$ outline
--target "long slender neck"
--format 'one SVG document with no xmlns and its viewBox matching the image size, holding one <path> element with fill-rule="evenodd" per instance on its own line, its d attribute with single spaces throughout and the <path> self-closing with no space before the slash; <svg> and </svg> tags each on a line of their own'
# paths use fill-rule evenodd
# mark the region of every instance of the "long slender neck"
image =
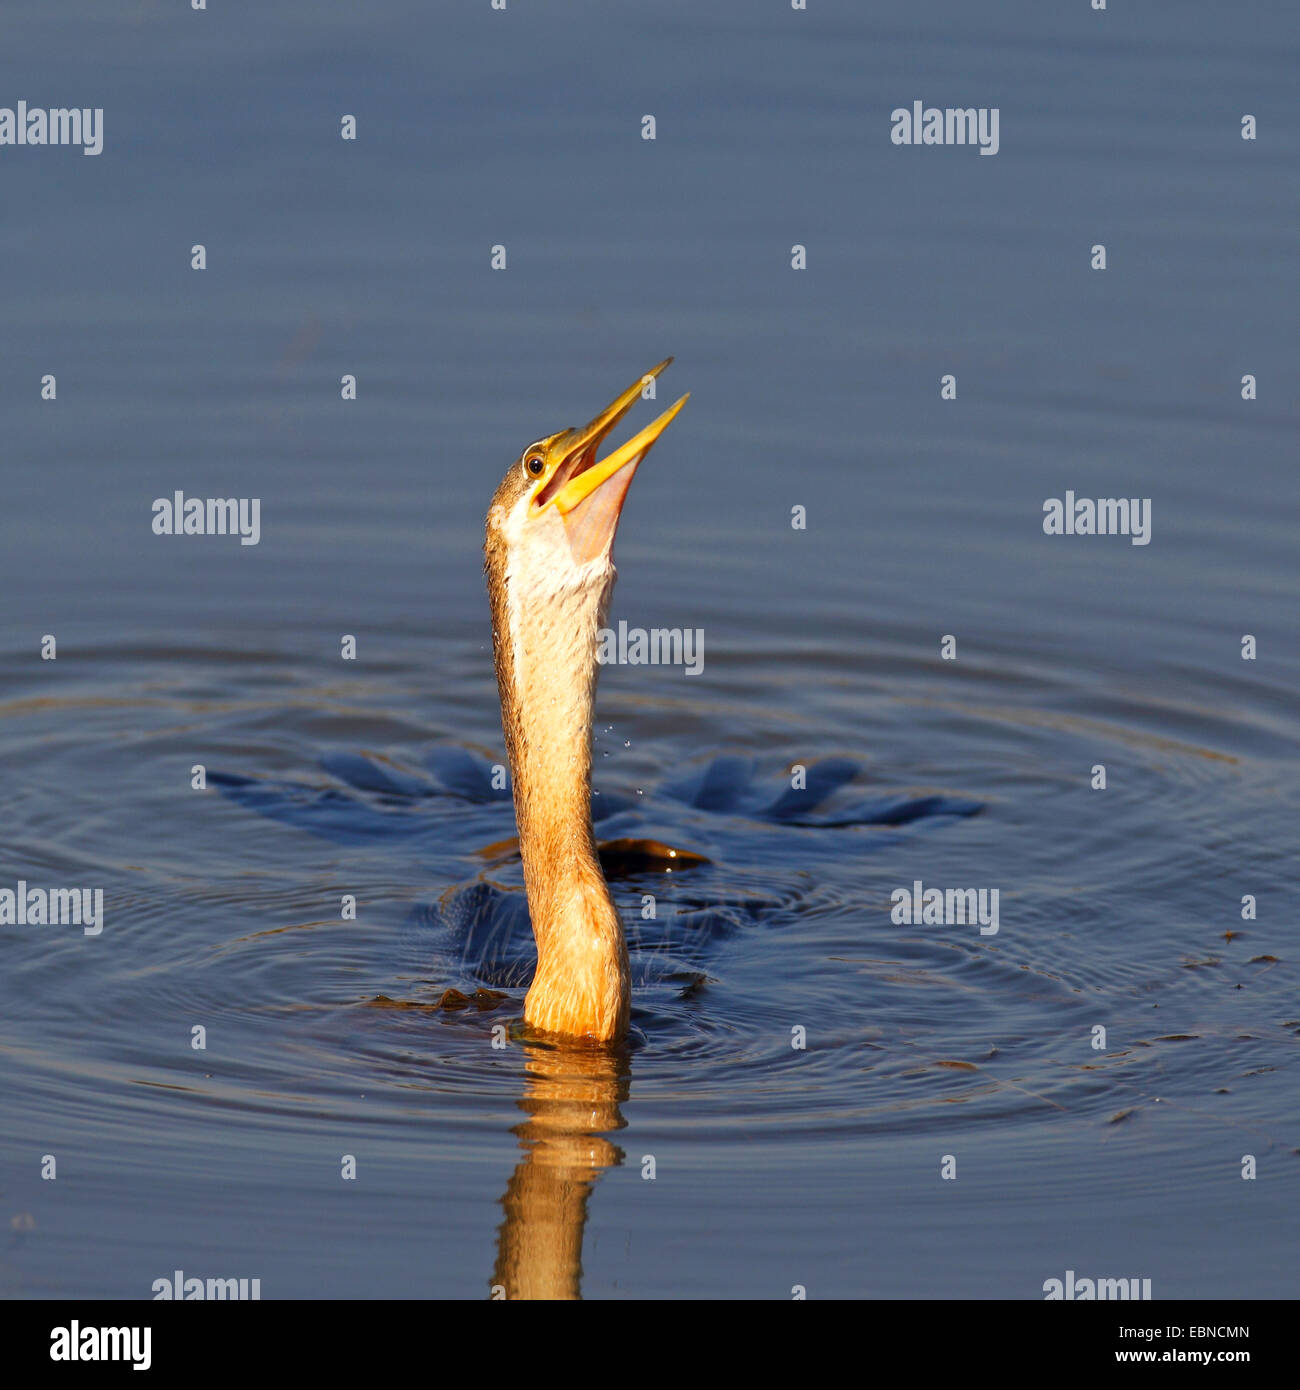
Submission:
<svg viewBox="0 0 1300 1390">
<path fill-rule="evenodd" d="M 526 1022 L 546 1031 L 609 1041 L 621 1036 L 627 1027 L 629 996 L 627 953 L 620 920 L 600 867 L 590 813 L 591 731 L 597 669 L 596 632 L 603 596 L 576 589 L 524 616 L 512 608 L 505 583 L 492 589 L 496 664 L 529 909 L 538 951 L 537 970 L 525 1004 Z"/>
</svg>

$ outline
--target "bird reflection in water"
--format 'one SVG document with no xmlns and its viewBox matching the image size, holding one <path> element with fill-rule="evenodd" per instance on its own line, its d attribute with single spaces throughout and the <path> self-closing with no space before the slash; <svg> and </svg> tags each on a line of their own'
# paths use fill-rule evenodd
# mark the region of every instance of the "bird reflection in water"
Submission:
<svg viewBox="0 0 1300 1390">
<path fill-rule="evenodd" d="M 630 1075 L 625 1050 L 582 1045 L 546 1046 L 525 1044 L 526 1081 L 519 1105 L 528 1118 L 514 1129 L 523 1152 L 501 1201 L 505 1216 L 499 1231 L 491 1294 L 494 1299 L 533 1300 L 575 1300 L 581 1298 L 582 1248 L 589 1193 L 602 1172 L 623 1162 L 625 1152 L 605 1135 L 624 1127 L 620 1106 L 628 1094 Z"/>
</svg>

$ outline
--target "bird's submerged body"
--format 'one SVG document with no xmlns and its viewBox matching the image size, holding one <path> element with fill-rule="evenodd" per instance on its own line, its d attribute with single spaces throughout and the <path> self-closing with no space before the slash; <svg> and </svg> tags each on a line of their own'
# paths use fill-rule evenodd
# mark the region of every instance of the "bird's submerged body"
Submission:
<svg viewBox="0 0 1300 1390">
<path fill-rule="evenodd" d="M 494 655 L 530 916 L 537 947 L 537 969 L 525 1003 L 525 1020 L 534 1030 L 603 1042 L 615 1041 L 627 1030 L 630 999 L 628 958 L 621 922 L 600 866 L 590 812 L 591 734 L 598 663 L 597 642 L 615 580 L 611 545 L 632 473 L 686 398 L 607 458 L 596 462 L 596 451 L 605 436 L 641 395 L 639 381 L 582 430 L 567 430 L 531 446 L 511 468 L 495 494 L 486 520 L 485 565 L 492 611 Z"/>
</svg>

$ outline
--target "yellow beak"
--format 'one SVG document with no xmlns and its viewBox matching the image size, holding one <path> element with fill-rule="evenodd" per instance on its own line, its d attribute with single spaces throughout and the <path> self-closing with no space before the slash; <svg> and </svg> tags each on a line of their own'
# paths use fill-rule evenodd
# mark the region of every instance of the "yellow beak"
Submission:
<svg viewBox="0 0 1300 1390">
<path fill-rule="evenodd" d="M 582 563 L 606 552 L 611 546 L 626 494 L 637 467 L 689 398 L 688 394 L 605 458 L 596 462 L 595 453 L 604 439 L 640 398 L 645 377 L 634 383 L 585 426 L 554 442 L 564 455 L 554 475 L 538 493 L 533 505 L 539 510 L 552 504 L 563 518 L 574 559 Z M 645 375 L 655 378 L 674 360 L 668 357 Z"/>
</svg>

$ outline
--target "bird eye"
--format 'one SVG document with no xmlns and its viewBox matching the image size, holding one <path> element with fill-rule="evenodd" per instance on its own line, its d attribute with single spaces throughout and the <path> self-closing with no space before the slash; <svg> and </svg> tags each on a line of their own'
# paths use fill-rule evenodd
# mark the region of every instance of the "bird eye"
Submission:
<svg viewBox="0 0 1300 1390">
<path fill-rule="evenodd" d="M 535 476 L 539 475 L 543 472 L 545 464 L 543 458 L 539 456 L 531 456 L 526 461 L 525 465 L 529 473 Z"/>
</svg>

